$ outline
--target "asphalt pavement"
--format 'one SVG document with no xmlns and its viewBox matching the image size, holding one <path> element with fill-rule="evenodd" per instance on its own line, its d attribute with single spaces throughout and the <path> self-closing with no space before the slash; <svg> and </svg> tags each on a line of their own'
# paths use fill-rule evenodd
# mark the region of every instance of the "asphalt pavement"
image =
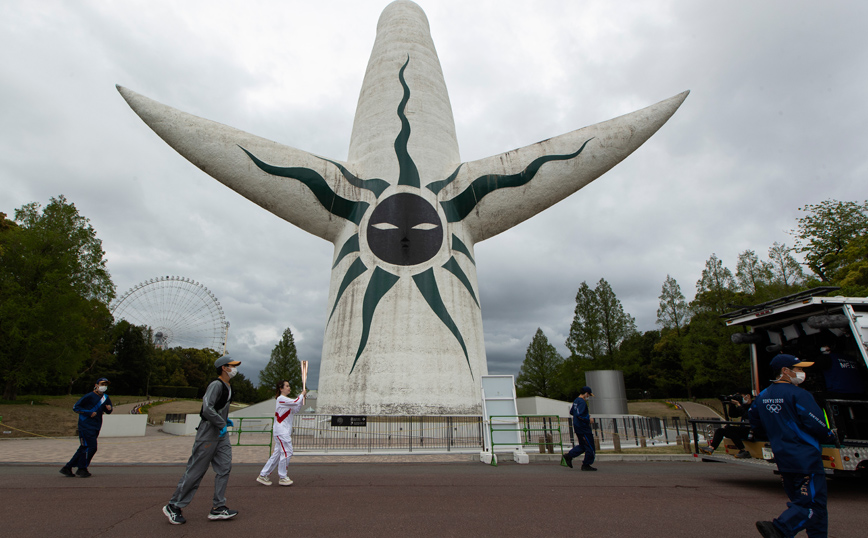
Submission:
<svg viewBox="0 0 868 538">
<path fill-rule="evenodd" d="M 255 481 L 260 464 L 234 464 L 227 493 L 227 506 L 240 512 L 232 521 L 208 521 L 213 485 L 213 472 L 206 475 L 192 504 L 183 510 L 188 523 L 173 527 L 161 512 L 184 470 L 182 465 L 92 465 L 92 478 L 65 478 L 55 465 L 0 464 L 0 489 L 3 493 L 3 535 L 19 537 L 58 535 L 71 537 L 116 536 L 128 538 L 161 536 L 224 537 L 286 535 L 300 537 L 528 537 L 583 536 L 627 537 L 758 536 L 753 522 L 774 517 L 784 509 L 786 500 L 778 478 L 770 473 L 728 464 L 691 462 L 662 463 L 599 462 L 597 472 L 584 472 L 546 461 L 522 465 L 504 462 L 495 467 L 476 462 L 358 463 L 311 463 L 295 460 L 289 464 L 293 487 L 263 486 Z M 868 525 L 868 491 L 863 483 L 834 480 L 829 483 L 830 538 L 864 538 Z"/>
</svg>

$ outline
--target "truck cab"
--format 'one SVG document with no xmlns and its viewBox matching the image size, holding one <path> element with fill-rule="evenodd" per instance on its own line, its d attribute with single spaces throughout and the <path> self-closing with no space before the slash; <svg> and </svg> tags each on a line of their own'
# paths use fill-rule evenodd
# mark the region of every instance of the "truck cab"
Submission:
<svg viewBox="0 0 868 538">
<path fill-rule="evenodd" d="M 733 342 L 750 345 L 752 391 L 755 396 L 773 381 L 769 365 L 773 357 L 780 353 L 787 353 L 816 364 L 806 369 L 807 380 L 800 386 L 809 391 L 826 414 L 828 426 L 837 430 L 838 444 L 823 446 L 823 460 L 828 475 L 851 474 L 868 475 L 868 298 L 826 296 L 840 288 L 820 287 L 764 303 L 739 309 L 722 316 L 728 326 L 742 326 L 744 331 L 732 335 Z M 746 446 L 753 456 L 769 460 L 773 458 L 769 445 L 761 441 L 747 441 Z"/>
</svg>

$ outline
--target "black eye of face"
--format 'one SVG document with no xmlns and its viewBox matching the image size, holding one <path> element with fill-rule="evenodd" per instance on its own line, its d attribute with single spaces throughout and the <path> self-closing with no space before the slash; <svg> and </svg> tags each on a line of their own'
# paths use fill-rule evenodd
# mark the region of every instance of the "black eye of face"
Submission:
<svg viewBox="0 0 868 538">
<path fill-rule="evenodd" d="M 375 256 L 388 263 L 404 266 L 415 265 L 429 260 L 437 254 L 443 241 L 443 230 L 437 213 L 433 206 L 419 196 L 407 193 L 399 193 L 384 200 L 375 208 L 368 223 L 367 236 L 368 244 Z"/>
</svg>

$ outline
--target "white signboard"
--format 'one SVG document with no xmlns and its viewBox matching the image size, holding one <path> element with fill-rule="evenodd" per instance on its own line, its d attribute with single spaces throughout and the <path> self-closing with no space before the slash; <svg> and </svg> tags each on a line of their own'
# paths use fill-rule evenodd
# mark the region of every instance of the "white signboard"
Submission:
<svg viewBox="0 0 868 538">
<path fill-rule="evenodd" d="M 482 389 L 483 409 L 485 425 L 484 450 L 480 457 L 489 463 L 495 451 L 509 451 L 515 454 L 524 455 L 519 427 L 519 423 L 514 382 L 514 375 L 490 375 L 481 377 Z"/>
</svg>

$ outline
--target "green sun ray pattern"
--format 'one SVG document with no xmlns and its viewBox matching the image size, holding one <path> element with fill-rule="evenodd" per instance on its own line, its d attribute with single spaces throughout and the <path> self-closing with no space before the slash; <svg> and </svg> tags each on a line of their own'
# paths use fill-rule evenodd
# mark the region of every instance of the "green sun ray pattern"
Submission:
<svg viewBox="0 0 868 538">
<path fill-rule="evenodd" d="M 360 250 L 359 236 L 357 232 L 347 240 L 344 244 L 339 252 L 335 261 L 332 267 L 333 270 L 340 262 L 343 258 L 352 253 L 361 251 Z"/>
<path fill-rule="evenodd" d="M 327 323 L 329 323 L 339 303 L 342 296 L 349 285 L 357 278 L 366 272 L 368 269 L 359 257 L 358 257 L 348 269 L 344 276 L 336 295 L 335 301 Z"/>
<path fill-rule="evenodd" d="M 471 282 L 458 263 L 453 255 L 442 267 L 450 272 L 459 279 L 459 281 L 463 284 L 470 294 L 477 306 L 479 308 L 479 303 L 473 290 Z"/>
<path fill-rule="evenodd" d="M 412 277 L 417 287 L 432 310 L 441 320 L 452 333 L 458 341 L 464 353 L 472 378 L 473 374 L 469 361 L 469 358 L 466 346 L 462 336 L 444 304 L 438 288 L 434 274 L 433 267 Z"/>
<path fill-rule="evenodd" d="M 363 302 L 362 323 L 362 331 L 361 340 L 353 363 L 349 373 L 352 373 L 358 361 L 366 346 L 374 313 L 381 299 L 398 281 L 400 277 L 398 277 L 378 267 L 374 270 L 367 288 Z"/>
</svg>

